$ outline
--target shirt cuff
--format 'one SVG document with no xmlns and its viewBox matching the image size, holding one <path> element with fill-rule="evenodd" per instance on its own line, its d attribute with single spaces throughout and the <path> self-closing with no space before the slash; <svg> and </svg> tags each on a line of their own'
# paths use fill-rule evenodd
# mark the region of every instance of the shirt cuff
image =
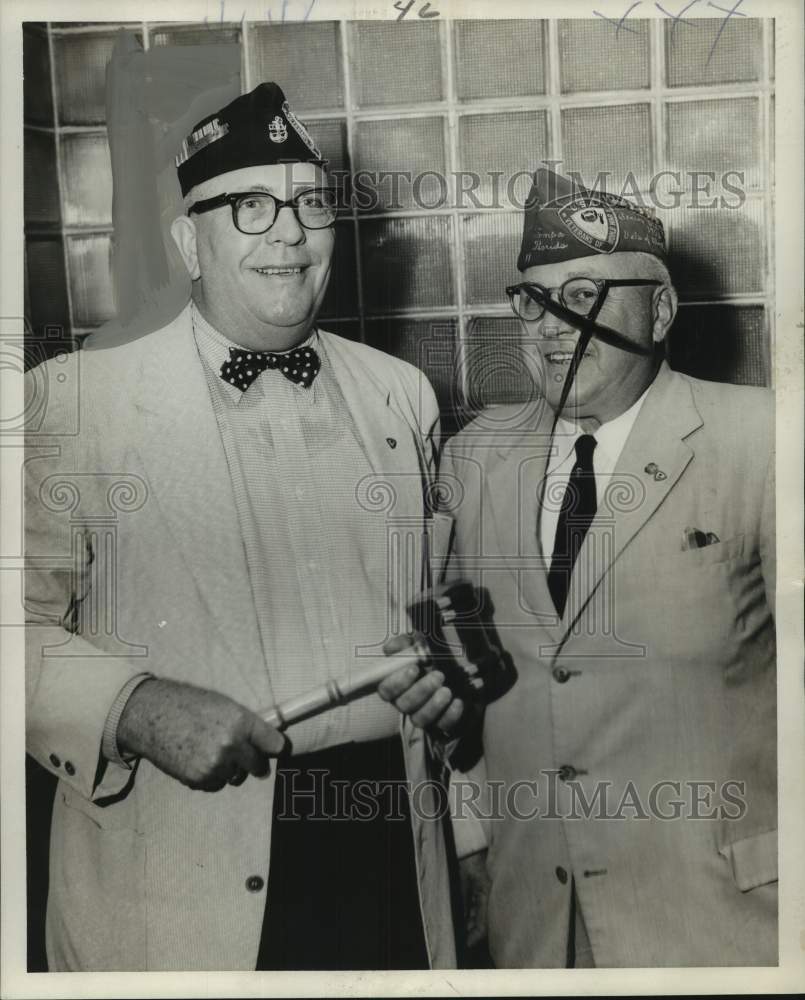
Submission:
<svg viewBox="0 0 805 1000">
<path fill-rule="evenodd" d="M 124 685 L 113 702 L 109 712 L 104 726 L 101 749 L 102 755 L 106 761 L 127 769 L 131 769 L 131 764 L 136 759 L 136 755 L 128 754 L 124 756 L 120 753 L 117 741 L 117 731 L 119 722 L 129 698 L 136 688 L 144 681 L 154 677 L 152 673 L 144 672 L 130 678 Z"/>
</svg>

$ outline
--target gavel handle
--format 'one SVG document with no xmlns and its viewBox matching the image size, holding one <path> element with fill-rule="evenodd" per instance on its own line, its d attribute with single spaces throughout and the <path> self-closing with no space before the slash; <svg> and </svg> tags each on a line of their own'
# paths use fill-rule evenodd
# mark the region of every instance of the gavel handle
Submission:
<svg viewBox="0 0 805 1000">
<path fill-rule="evenodd" d="M 283 730 L 296 723 L 319 714 L 335 706 L 345 704 L 370 688 L 374 688 L 389 675 L 409 665 L 418 665 L 425 652 L 421 647 L 415 646 L 405 652 L 388 655 L 380 663 L 374 663 L 363 670 L 337 679 L 332 679 L 315 689 L 258 713 L 268 723 L 278 729 Z"/>
</svg>

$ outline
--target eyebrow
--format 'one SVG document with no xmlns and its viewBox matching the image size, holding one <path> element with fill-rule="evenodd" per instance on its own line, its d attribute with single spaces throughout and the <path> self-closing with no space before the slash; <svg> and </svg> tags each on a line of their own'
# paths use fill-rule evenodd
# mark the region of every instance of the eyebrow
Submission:
<svg viewBox="0 0 805 1000">
<path fill-rule="evenodd" d="M 260 183 L 256 183 L 239 190 L 234 190 L 227 193 L 239 195 L 255 192 L 260 193 L 266 193 L 278 198 L 281 196 L 274 190 Z M 311 190 L 319 190 L 327 187 L 327 185 L 317 184 L 312 182 L 303 186 L 300 184 L 299 189 L 296 194 Z"/>
<path fill-rule="evenodd" d="M 234 194 L 245 194 L 253 192 L 261 192 L 271 194 L 275 194 L 266 186 L 256 182 L 255 184 L 249 185 L 240 190 L 231 191 Z"/>
<path fill-rule="evenodd" d="M 564 277 L 563 281 L 559 283 L 562 284 L 566 281 L 575 278 L 579 277 L 588 278 L 595 277 L 584 271 L 573 271 Z"/>
</svg>

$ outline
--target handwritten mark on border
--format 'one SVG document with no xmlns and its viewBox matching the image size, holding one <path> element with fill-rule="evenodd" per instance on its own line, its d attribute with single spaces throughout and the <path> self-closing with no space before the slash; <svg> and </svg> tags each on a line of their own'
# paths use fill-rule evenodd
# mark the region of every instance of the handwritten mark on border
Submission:
<svg viewBox="0 0 805 1000">
<path fill-rule="evenodd" d="M 615 20 L 607 16 L 596 10 L 592 11 L 595 15 L 615 26 L 615 35 L 617 39 L 620 30 L 622 29 L 631 33 L 637 33 L 635 29 L 629 28 L 624 22 L 631 12 L 637 7 L 641 5 L 641 0 L 636 0 L 627 10 L 619 20 Z"/>
</svg>

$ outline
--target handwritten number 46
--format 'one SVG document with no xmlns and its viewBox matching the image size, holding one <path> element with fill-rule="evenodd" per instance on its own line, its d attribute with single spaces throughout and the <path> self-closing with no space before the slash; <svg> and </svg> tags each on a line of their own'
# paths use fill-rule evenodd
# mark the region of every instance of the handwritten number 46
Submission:
<svg viewBox="0 0 805 1000">
<path fill-rule="evenodd" d="M 394 9 L 401 11 L 397 18 L 398 21 L 402 20 L 414 5 L 415 0 L 409 0 L 408 4 L 403 4 L 401 0 L 393 4 Z M 419 17 L 427 19 L 440 16 L 437 10 L 430 11 L 430 3 L 424 3 L 417 12 Z"/>
</svg>

